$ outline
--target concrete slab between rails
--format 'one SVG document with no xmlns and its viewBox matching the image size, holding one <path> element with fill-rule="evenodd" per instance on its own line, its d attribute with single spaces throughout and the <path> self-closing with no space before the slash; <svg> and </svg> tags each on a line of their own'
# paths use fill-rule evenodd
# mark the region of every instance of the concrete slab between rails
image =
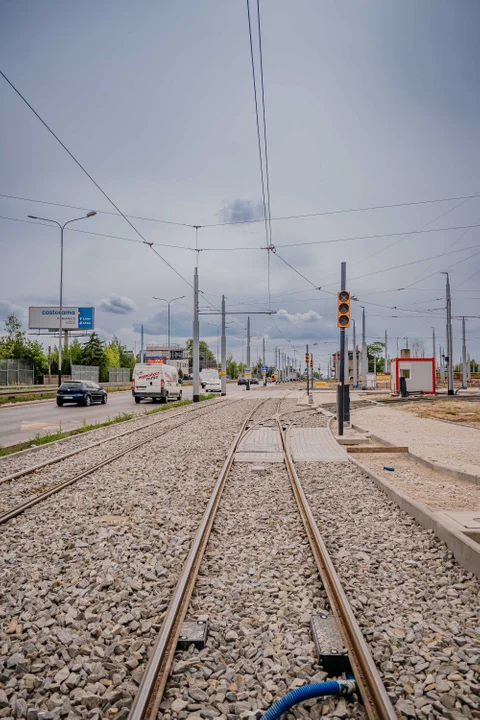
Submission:
<svg viewBox="0 0 480 720">
<path fill-rule="evenodd" d="M 325 428 L 292 428 L 288 434 L 288 443 L 290 452 L 295 462 L 348 462 L 348 457 L 344 449 L 336 442 L 329 429 Z"/>
<path fill-rule="evenodd" d="M 283 463 L 283 453 L 280 436 L 276 428 L 259 426 L 254 428 L 246 434 L 244 438 L 241 442 L 235 456 L 235 463 L 242 462 L 253 463 L 257 464 L 262 463 L 276 462 Z"/>
<path fill-rule="evenodd" d="M 404 511 L 411 516 L 422 526 L 433 531 L 437 537 L 445 543 L 454 556 L 459 565 L 472 572 L 480 579 L 480 544 L 463 532 L 460 525 L 441 512 L 432 512 L 428 508 L 409 497 L 368 468 L 356 458 L 349 456 L 350 460 L 361 469 L 363 473 L 370 477 L 383 492 Z"/>
<path fill-rule="evenodd" d="M 431 469 L 456 479 L 480 485 L 480 476 L 461 471 L 436 463 L 414 453 L 408 450 L 407 456 L 416 461 Z M 379 436 L 372 434 L 360 426 L 352 423 L 351 427 L 360 431 L 369 433 L 369 438 L 374 441 L 385 445 L 388 447 L 395 447 L 394 443 L 387 441 Z"/>
</svg>

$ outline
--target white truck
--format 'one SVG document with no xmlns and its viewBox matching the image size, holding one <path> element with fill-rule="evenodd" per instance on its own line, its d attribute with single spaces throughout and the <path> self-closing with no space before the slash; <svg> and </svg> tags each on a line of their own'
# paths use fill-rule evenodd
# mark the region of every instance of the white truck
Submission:
<svg viewBox="0 0 480 720">
<path fill-rule="evenodd" d="M 179 382 L 177 369 L 172 366 L 164 364 L 147 364 L 139 363 L 135 365 L 132 383 L 132 394 L 137 404 L 143 399 L 149 398 L 153 401 L 159 401 L 165 403 L 171 400 L 182 400 L 182 388 Z"/>
</svg>

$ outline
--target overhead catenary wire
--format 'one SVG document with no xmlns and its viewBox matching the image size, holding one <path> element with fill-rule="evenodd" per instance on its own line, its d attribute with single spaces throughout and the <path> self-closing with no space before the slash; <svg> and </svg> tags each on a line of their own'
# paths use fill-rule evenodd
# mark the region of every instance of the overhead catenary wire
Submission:
<svg viewBox="0 0 480 720">
<path fill-rule="evenodd" d="M 258 42 L 259 68 L 261 95 L 260 96 L 262 112 L 263 140 L 263 152 L 261 139 L 259 117 L 257 87 L 251 16 L 249 0 L 246 0 L 250 52 L 253 87 L 258 149 L 261 181 L 265 234 L 267 258 L 267 289 L 269 301 L 269 310 L 271 305 L 271 270 L 270 253 L 273 247 L 271 219 L 271 208 L 268 150 L 267 131 L 263 61 L 260 10 L 259 0 L 257 0 L 257 22 Z"/>
<path fill-rule="evenodd" d="M 135 226 L 121 210 L 118 206 L 103 189 L 63 142 L 53 130 L 4 73 L 0 69 L 0 74 L 15 92 L 34 114 L 47 130 L 62 147 L 76 164 L 115 209 L 130 226 L 134 231 L 153 252 L 183 281 L 193 289 L 193 286 L 180 272 L 157 251 L 153 247 L 152 243 L 148 242 L 141 232 Z"/>
<path fill-rule="evenodd" d="M 480 193 L 468 195 L 448 197 L 409 202 L 352 208 L 282 216 L 272 216 L 270 221 L 275 222 L 297 219 L 302 219 L 332 215 L 337 215 L 362 212 L 368 212 L 387 209 L 410 207 L 454 201 L 480 198 Z M 0 193 L 0 197 L 21 201 L 31 202 L 84 211 L 88 211 L 94 209 L 97 215 L 109 215 L 122 217 L 122 214 L 89 207 L 85 207 L 31 198 L 4 193 Z M 124 215 L 131 219 L 191 228 L 195 228 L 195 224 L 129 214 Z M 235 225 L 264 223 L 264 218 L 252 219 L 229 221 L 217 223 L 202 223 L 200 227 L 207 228 Z"/>
</svg>

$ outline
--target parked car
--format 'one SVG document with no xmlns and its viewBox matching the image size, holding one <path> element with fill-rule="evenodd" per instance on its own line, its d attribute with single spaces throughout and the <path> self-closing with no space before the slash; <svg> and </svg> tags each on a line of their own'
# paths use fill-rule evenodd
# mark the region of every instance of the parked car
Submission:
<svg viewBox="0 0 480 720">
<path fill-rule="evenodd" d="M 84 405 L 89 406 L 94 402 L 100 402 L 105 405 L 107 401 L 107 392 L 98 384 L 91 381 L 73 381 L 67 381 L 62 383 L 57 392 L 56 401 L 58 406 L 62 406 L 67 402 L 72 402 Z"/>
<path fill-rule="evenodd" d="M 257 385 L 259 384 L 259 381 L 257 377 L 252 377 L 250 381 L 250 384 Z"/>
<path fill-rule="evenodd" d="M 238 380 L 237 384 L 240 385 L 246 385 L 247 383 L 247 382 L 246 378 L 242 377 L 239 377 Z"/>
<path fill-rule="evenodd" d="M 154 401 L 156 400 L 165 403 L 171 400 L 182 400 L 182 388 L 179 382 L 177 369 L 172 366 L 164 364 L 145 364 L 137 363 L 134 368 L 132 387 L 132 394 L 137 404 L 143 399 L 149 398 Z"/>
<path fill-rule="evenodd" d="M 209 393 L 214 392 L 221 392 L 221 380 L 218 378 L 212 378 L 207 380 L 204 386 L 204 388 L 205 392 Z"/>
</svg>

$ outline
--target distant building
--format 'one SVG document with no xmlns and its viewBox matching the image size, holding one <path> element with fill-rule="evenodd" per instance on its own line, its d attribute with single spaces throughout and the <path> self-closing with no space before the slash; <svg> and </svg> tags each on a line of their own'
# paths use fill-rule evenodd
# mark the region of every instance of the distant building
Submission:
<svg viewBox="0 0 480 720">
<path fill-rule="evenodd" d="M 189 371 L 189 352 L 187 347 L 155 345 L 147 345 L 144 355 L 146 363 L 152 363 L 156 362 L 168 364 L 176 367 L 178 371 L 181 370 L 183 375 L 188 375 Z"/>
<path fill-rule="evenodd" d="M 339 364 L 340 355 L 339 351 L 332 355 L 332 369 L 333 377 L 339 378 Z M 353 379 L 353 350 L 348 350 L 348 369 L 349 367 L 348 375 L 349 379 Z M 357 376 L 359 372 L 361 354 L 358 348 L 356 352 L 357 356 Z M 344 378 L 347 380 L 347 377 Z"/>
</svg>

